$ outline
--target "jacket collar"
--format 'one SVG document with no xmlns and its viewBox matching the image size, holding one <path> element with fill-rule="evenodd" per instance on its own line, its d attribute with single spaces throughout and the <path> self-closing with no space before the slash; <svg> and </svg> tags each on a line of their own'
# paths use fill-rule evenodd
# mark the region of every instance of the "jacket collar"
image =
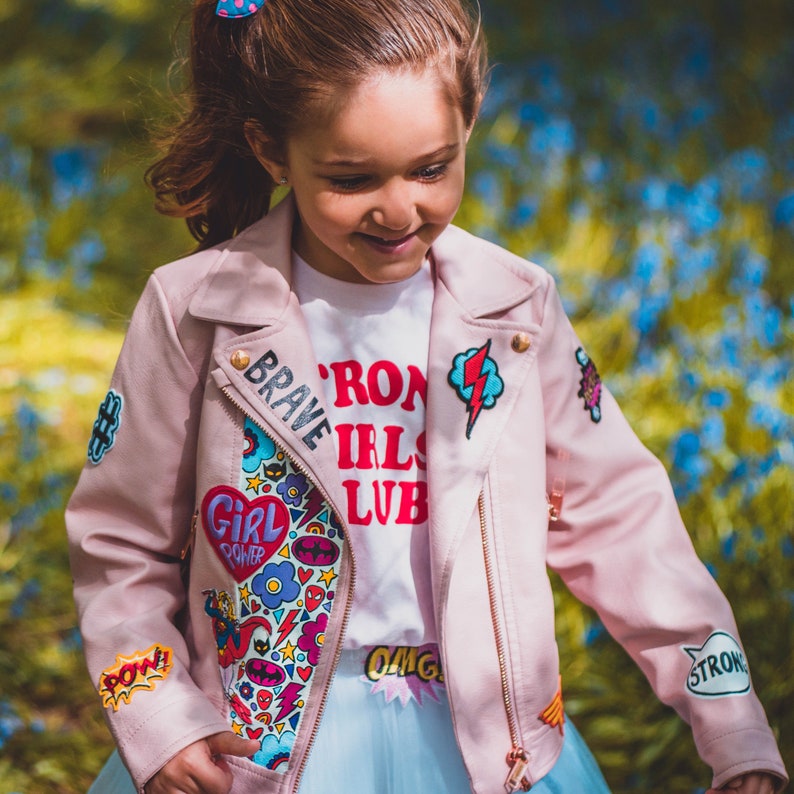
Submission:
<svg viewBox="0 0 794 794">
<path fill-rule="evenodd" d="M 287 308 L 291 291 L 291 239 L 295 209 L 290 195 L 264 217 L 227 242 L 215 249 L 217 255 L 190 302 L 189 311 L 195 318 L 239 326 L 262 327 L 274 324 Z"/>
<path fill-rule="evenodd" d="M 217 255 L 191 301 L 189 311 L 196 318 L 239 326 L 262 327 L 274 324 L 286 310 L 291 292 L 291 240 L 295 214 L 295 206 L 291 194 L 277 205 L 269 214 L 217 249 Z M 469 317 L 478 318 L 503 312 L 524 301 L 536 288 L 524 265 L 513 255 L 454 226 L 450 226 L 439 237 L 432 248 L 437 276 Z M 487 279 L 482 279 L 475 270 L 490 261 Z"/>
</svg>

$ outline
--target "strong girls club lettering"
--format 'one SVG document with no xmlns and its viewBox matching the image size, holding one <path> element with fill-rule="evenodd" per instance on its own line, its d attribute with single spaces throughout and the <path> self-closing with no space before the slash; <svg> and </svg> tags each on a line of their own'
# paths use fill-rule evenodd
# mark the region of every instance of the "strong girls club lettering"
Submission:
<svg viewBox="0 0 794 794">
<path fill-rule="evenodd" d="M 386 424 L 337 422 L 334 428 L 339 454 L 339 467 L 343 474 L 355 470 L 366 473 L 363 477 L 343 479 L 348 505 L 347 523 L 364 525 L 381 524 L 416 525 L 427 521 L 427 488 L 424 476 L 415 474 L 426 470 L 426 437 L 423 431 L 411 434 L 404 424 L 395 422 Z M 384 409 L 391 418 L 411 414 L 426 405 L 427 380 L 419 368 L 411 365 L 401 367 L 389 360 L 379 360 L 365 366 L 354 359 L 319 365 L 320 376 L 330 388 L 335 409 L 366 406 Z M 258 393 L 271 408 L 283 412 L 280 418 L 295 430 L 305 430 L 302 439 L 309 449 L 315 449 L 319 440 L 331 431 L 331 425 L 317 398 L 305 384 L 296 384 L 292 369 L 281 362 L 272 349 L 252 363 L 243 376 L 258 388 Z M 383 475 L 376 478 L 365 475 L 372 470 L 382 471 Z"/>
<path fill-rule="evenodd" d="M 319 370 L 336 417 L 344 419 L 346 410 L 359 419 L 363 415 L 371 421 L 348 422 L 336 421 L 334 428 L 338 452 L 338 462 L 347 499 L 347 523 L 361 525 L 399 525 L 408 526 L 425 523 L 428 515 L 426 478 L 426 438 L 422 420 L 416 421 L 426 403 L 427 382 L 424 375 L 415 365 L 399 366 L 390 360 L 378 360 L 366 366 L 354 359 L 320 365 Z"/>
</svg>

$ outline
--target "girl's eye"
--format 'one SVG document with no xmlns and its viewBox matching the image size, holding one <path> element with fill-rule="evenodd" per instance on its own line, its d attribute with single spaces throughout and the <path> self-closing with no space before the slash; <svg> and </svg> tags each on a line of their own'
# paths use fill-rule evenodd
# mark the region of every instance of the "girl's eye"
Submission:
<svg viewBox="0 0 794 794">
<path fill-rule="evenodd" d="M 330 177 L 329 180 L 331 186 L 336 190 L 347 192 L 352 192 L 364 186 L 367 181 L 367 177 L 363 176 L 353 176 L 351 177 Z"/>
<path fill-rule="evenodd" d="M 435 181 L 444 175 L 447 170 L 447 164 L 438 164 L 440 165 L 427 166 L 418 169 L 416 173 L 419 178 L 424 181 Z"/>
</svg>

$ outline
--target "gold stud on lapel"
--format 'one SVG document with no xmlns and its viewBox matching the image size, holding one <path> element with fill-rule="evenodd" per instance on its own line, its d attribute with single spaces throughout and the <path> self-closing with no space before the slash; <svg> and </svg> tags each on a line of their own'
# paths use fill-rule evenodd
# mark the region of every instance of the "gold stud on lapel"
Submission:
<svg viewBox="0 0 794 794">
<path fill-rule="evenodd" d="M 230 361 L 233 367 L 238 370 L 242 370 L 249 366 L 250 360 L 250 355 L 246 350 L 238 349 L 233 352 L 230 358 Z"/>
<path fill-rule="evenodd" d="M 531 345 L 531 337 L 526 332 L 519 332 L 514 335 L 511 342 L 511 346 L 514 351 L 520 353 L 527 351 Z"/>
</svg>

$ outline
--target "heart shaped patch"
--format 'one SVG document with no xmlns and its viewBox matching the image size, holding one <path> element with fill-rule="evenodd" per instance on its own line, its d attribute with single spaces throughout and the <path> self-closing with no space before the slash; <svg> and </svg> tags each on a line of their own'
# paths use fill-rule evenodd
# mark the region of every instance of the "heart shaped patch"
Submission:
<svg viewBox="0 0 794 794">
<path fill-rule="evenodd" d="M 207 537 L 217 556 L 237 582 L 242 582 L 259 569 L 280 548 L 289 529 L 290 519 L 288 510 L 283 501 L 273 495 L 262 495 L 250 501 L 246 495 L 234 488 L 221 485 L 209 490 L 202 501 L 201 512 L 202 523 Z"/>
</svg>

